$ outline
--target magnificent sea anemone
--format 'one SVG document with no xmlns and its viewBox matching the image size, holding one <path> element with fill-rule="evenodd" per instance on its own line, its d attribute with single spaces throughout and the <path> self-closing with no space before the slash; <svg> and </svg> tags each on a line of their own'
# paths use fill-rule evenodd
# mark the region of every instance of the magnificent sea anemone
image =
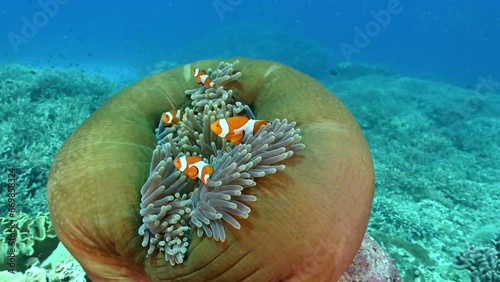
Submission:
<svg viewBox="0 0 500 282">
<path fill-rule="evenodd" d="M 373 195 L 374 177 L 372 160 L 366 141 L 352 115 L 338 99 L 312 78 L 276 62 L 240 58 L 225 60 L 231 62 L 239 60 L 239 64 L 220 64 L 218 70 L 208 72 L 218 88 L 203 86 L 186 91 L 196 85 L 191 71 L 196 68 L 207 69 L 219 65 L 215 60 L 200 61 L 148 77 L 117 94 L 85 121 L 66 141 L 56 157 L 49 177 L 48 190 L 49 209 L 55 230 L 61 241 L 81 264 L 92 281 L 122 280 L 127 281 L 240 281 L 337 281 L 353 259 L 362 241 L 367 223 Z M 212 133 L 209 125 L 218 118 L 241 115 L 271 122 L 252 135 L 246 135 L 240 145 L 229 142 Z M 183 156 L 198 155 L 215 168 L 207 185 L 189 178 L 172 166 L 173 159 Z M 184 109 L 182 121 L 170 128 L 160 121 L 162 113 L 173 109 Z"/>
<path fill-rule="evenodd" d="M 270 175 L 286 167 L 278 163 L 291 156 L 294 151 L 302 149 L 304 144 L 297 143 L 301 138 L 298 130 L 294 130 L 295 123 L 277 119 L 263 127 L 255 134 L 243 136 L 242 144 L 236 145 L 223 139 L 210 130 L 212 123 L 219 119 L 247 115 L 254 118 L 252 111 L 248 106 L 236 101 L 232 97 L 232 90 L 227 91 L 224 87 L 227 83 L 235 81 L 241 73 L 232 74 L 239 61 L 232 64 L 221 64 L 215 72 L 209 72 L 217 89 L 203 85 L 199 89 L 185 91 L 191 97 L 194 110 L 188 107 L 174 112 L 183 114 L 183 119 L 177 123 L 167 127 L 162 118 L 156 133 L 159 144 L 153 153 L 149 177 L 142 189 L 141 212 L 143 222 L 138 233 L 144 237 L 143 246 L 149 245 L 148 255 L 152 255 L 156 249 L 163 252 L 166 259 L 173 265 L 183 263 L 189 242 L 191 228 L 196 228 L 199 236 L 207 236 L 219 241 L 225 241 L 224 221 L 236 229 L 242 227 L 236 218 L 248 218 L 251 208 L 244 203 L 257 201 L 255 196 L 244 194 L 243 189 L 256 186 L 255 179 Z M 206 186 L 199 182 L 191 182 L 174 168 L 173 159 L 192 154 L 208 158 L 214 170 Z"/>
</svg>

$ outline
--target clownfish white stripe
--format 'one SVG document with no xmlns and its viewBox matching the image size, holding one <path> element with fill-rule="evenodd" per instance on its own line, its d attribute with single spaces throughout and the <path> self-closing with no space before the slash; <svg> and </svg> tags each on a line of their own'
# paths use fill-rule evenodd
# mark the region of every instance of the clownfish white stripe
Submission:
<svg viewBox="0 0 500 282">
<path fill-rule="evenodd" d="M 191 165 L 194 166 L 195 166 L 197 170 L 197 178 L 205 182 L 206 183 L 208 179 L 209 175 L 207 173 L 204 177 L 203 174 L 203 169 L 207 164 L 203 161 L 199 161 Z"/>
<path fill-rule="evenodd" d="M 235 116 L 221 119 L 214 121 L 211 125 L 211 130 L 220 137 L 224 138 L 229 141 L 240 144 L 242 139 L 246 135 L 255 134 L 261 127 L 269 123 L 268 121 L 264 120 L 252 120 L 247 117 L 243 116 Z"/>
<path fill-rule="evenodd" d="M 215 84 L 207 73 L 203 70 L 198 69 L 194 69 L 192 72 L 198 83 L 207 87 L 217 88 Z"/>
<path fill-rule="evenodd" d="M 213 83 L 208 75 L 205 74 L 200 76 L 200 81 L 206 86 L 208 86 L 213 87 L 214 85 L 214 83 Z"/>
<path fill-rule="evenodd" d="M 163 113 L 161 118 L 164 124 L 169 125 L 173 125 L 178 123 L 182 118 L 184 114 L 184 111 L 182 110 L 171 110 L 167 112 L 165 112 Z"/>
<path fill-rule="evenodd" d="M 179 168 L 180 171 L 183 172 L 184 172 L 187 167 L 187 158 L 184 156 L 179 158 L 181 165 Z"/>
<path fill-rule="evenodd" d="M 171 112 L 167 112 L 164 114 L 166 114 L 170 121 L 174 120 L 173 119 L 172 113 Z M 180 111 L 177 112 L 180 113 Z"/>
<path fill-rule="evenodd" d="M 174 165 L 179 171 L 183 172 L 193 180 L 198 179 L 202 181 L 206 185 L 207 185 L 210 175 L 213 171 L 213 167 L 209 164 L 205 163 L 200 156 L 192 156 L 186 157 L 185 155 L 174 160 Z"/>
<path fill-rule="evenodd" d="M 229 125 L 226 120 L 227 119 L 222 119 L 218 122 L 220 122 L 220 125 L 222 130 L 220 134 L 217 135 L 221 137 L 226 137 L 229 132 L 230 128 L 229 129 Z"/>
<path fill-rule="evenodd" d="M 254 132 L 254 131 L 256 120 L 249 119 L 242 127 L 241 127 L 234 130 L 235 135 L 236 134 L 240 134 L 238 133 L 244 132 L 245 135 L 253 134 Z"/>
</svg>

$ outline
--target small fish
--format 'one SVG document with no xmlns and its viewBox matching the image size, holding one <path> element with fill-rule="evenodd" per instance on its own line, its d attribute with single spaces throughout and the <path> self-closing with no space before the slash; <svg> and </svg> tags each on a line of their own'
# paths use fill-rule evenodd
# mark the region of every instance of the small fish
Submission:
<svg viewBox="0 0 500 282">
<path fill-rule="evenodd" d="M 334 76 L 339 76 L 340 74 L 337 70 L 331 69 L 333 70 L 328 70 L 328 73 Z"/>
<path fill-rule="evenodd" d="M 208 76 L 204 70 L 196 69 L 195 68 L 192 72 L 196 79 L 198 84 L 205 85 L 206 87 L 217 88 L 217 86 L 213 83 L 211 78 Z"/>
<path fill-rule="evenodd" d="M 180 110 L 170 110 L 170 111 L 163 113 L 161 118 L 164 124 L 171 125 L 177 124 L 182 118 L 184 114 L 184 111 Z"/>
<path fill-rule="evenodd" d="M 189 176 L 192 180 L 196 180 L 196 178 L 200 179 L 206 186 L 213 170 L 212 166 L 204 162 L 202 158 L 198 156 L 183 156 L 178 158 L 174 162 L 175 167 Z"/>
<path fill-rule="evenodd" d="M 38 257 L 30 257 L 26 260 L 25 265 L 27 268 L 31 268 L 33 266 L 37 266 L 41 263 L 40 262 Z"/>
<path fill-rule="evenodd" d="M 223 119 L 220 119 L 212 123 L 211 130 L 219 136 L 229 141 L 234 143 L 241 144 L 241 139 L 247 134 L 254 134 L 264 125 L 268 124 L 270 122 L 263 120 L 254 120 L 247 117 L 241 116 L 236 116 Z"/>
</svg>

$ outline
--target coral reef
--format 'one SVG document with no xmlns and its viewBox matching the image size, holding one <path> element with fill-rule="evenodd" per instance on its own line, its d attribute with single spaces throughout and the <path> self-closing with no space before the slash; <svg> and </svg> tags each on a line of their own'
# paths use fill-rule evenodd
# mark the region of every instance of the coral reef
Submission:
<svg viewBox="0 0 500 282">
<path fill-rule="evenodd" d="M 336 67 L 328 71 L 332 75 L 338 77 L 338 80 L 344 80 L 342 81 L 351 80 L 366 76 L 393 76 L 397 75 L 397 72 L 383 65 L 378 65 L 355 63 L 347 62 L 337 63 Z"/>
<path fill-rule="evenodd" d="M 13 217 L 4 217 L 0 218 L 0 226 L 2 230 L 2 237 L 0 237 L 0 270 L 5 270 L 10 268 L 9 257 L 10 259 L 9 250 L 13 246 L 15 250 L 15 269 L 18 271 L 24 271 L 30 267 L 34 263 L 45 260 L 52 252 L 56 248 L 59 241 L 52 226 L 48 213 L 39 213 L 36 217 L 32 218 L 23 213 L 18 213 Z M 9 242 L 12 238 L 16 238 L 14 244 L 10 246 Z"/>
<path fill-rule="evenodd" d="M 58 149 L 66 138 L 76 129 L 78 125 L 101 105 L 116 90 L 116 86 L 109 80 L 103 77 L 86 74 L 76 70 L 41 69 L 18 65 L 5 65 L 0 68 L 0 130 L 2 134 L 0 141 L 0 171 L 3 175 L 7 175 L 7 169 L 12 168 L 16 169 L 16 210 L 34 217 L 39 211 L 43 212 L 48 210 L 45 198 L 46 192 L 46 182 L 51 164 Z M 1 189 L 0 194 L 0 206 L 7 206 L 7 189 Z"/>
<path fill-rule="evenodd" d="M 79 282 L 84 282 L 88 280 L 82 268 L 78 263 L 64 247 L 60 242 L 56 249 L 51 253 L 49 257 L 42 262 L 37 262 L 24 272 L 25 273 L 20 272 L 0 271 L 0 281 L 19 282 L 62 282 L 66 281 Z"/>
<path fill-rule="evenodd" d="M 467 242 L 473 242 L 479 247 L 487 244 L 498 228 L 496 211 L 499 199 L 498 188 L 500 162 L 499 131 L 498 108 L 500 95 L 485 94 L 486 99 L 474 105 L 474 83 L 467 89 L 436 81 L 367 72 L 363 77 L 357 73 L 348 81 L 337 77 L 323 82 L 349 107 L 364 130 L 377 161 L 377 191 L 370 221 L 370 233 L 393 257 L 405 279 L 415 281 L 467 281 L 470 276 L 469 270 L 456 270 L 453 265 L 456 256 Z M 18 167 L 18 209 L 36 217 L 36 212 L 46 210 L 45 189 L 47 170 L 63 140 L 116 89 L 110 81 L 81 72 L 53 69 L 37 69 L 8 64 L 0 69 L 1 130 L 4 134 L 1 152 L 2 168 L 14 164 Z M 41 76 L 49 76 L 62 81 L 51 80 L 58 87 L 50 87 L 42 96 L 47 98 L 31 100 L 30 92 Z M 260 204 L 252 206 L 250 221 L 257 216 Z M 71 96 L 57 88 L 65 84 L 71 88 Z M 171 86 L 160 85 L 164 95 L 169 95 Z M 195 87 L 191 82 L 176 90 L 182 94 L 183 89 Z M 114 118 L 111 122 L 118 127 L 123 121 Z M 148 163 L 148 173 L 151 154 L 149 151 L 144 161 Z M 179 64 L 170 63 L 160 69 L 166 69 Z M 3 206 L 7 197 L 4 193 L 0 198 Z M 69 208 L 78 210 L 73 201 Z M 128 193 L 124 190 L 110 197 Z M 93 191 L 82 185 L 81 190 Z M 136 234 L 135 225 L 130 232 Z M 313 64 L 318 64 L 313 60 L 307 60 Z M 140 88 L 134 90 L 141 94 Z"/>
<path fill-rule="evenodd" d="M 455 267 L 458 269 L 466 269 L 471 272 L 471 282 L 480 282 L 478 281 L 489 282 L 496 282 L 500 281 L 500 233 L 497 233 L 495 237 L 491 241 L 489 246 L 477 247 L 473 245 L 468 245 L 465 250 L 461 252 L 456 258 Z"/>
<path fill-rule="evenodd" d="M 474 91 L 443 82 L 403 76 L 371 73 L 348 80 L 332 78 L 326 83 L 353 112 L 368 138 L 376 162 L 377 186 L 368 232 L 391 254 L 405 280 L 418 281 L 465 281 L 470 278 L 468 271 L 458 270 L 453 267 L 456 255 L 468 241 L 486 244 L 498 229 L 497 208 L 500 197 L 498 186 L 500 171 L 500 147 L 497 142 L 500 138 L 500 131 L 492 129 L 500 127 L 498 117 L 499 96 L 492 93 L 476 98 Z M 470 105 L 473 99 L 479 103 L 476 107 Z"/>
</svg>

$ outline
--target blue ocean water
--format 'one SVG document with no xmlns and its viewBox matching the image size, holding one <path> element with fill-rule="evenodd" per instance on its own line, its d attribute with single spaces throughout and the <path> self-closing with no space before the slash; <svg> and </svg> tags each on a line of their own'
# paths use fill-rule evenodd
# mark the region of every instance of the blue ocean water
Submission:
<svg viewBox="0 0 500 282">
<path fill-rule="evenodd" d="M 86 68 L 104 64 L 135 69 L 140 69 L 172 53 L 178 61 L 185 62 L 219 53 L 226 56 L 245 55 L 256 55 L 266 58 L 266 48 L 276 48 L 272 41 L 286 35 L 312 41 L 327 52 L 326 65 L 331 66 L 347 59 L 353 62 L 380 63 L 397 69 L 403 73 L 436 77 L 461 85 L 475 82 L 478 76 L 491 74 L 495 77 L 499 76 L 500 57 L 497 52 L 500 41 L 499 5 L 495 0 L 426 2 L 418 1 L 290 1 L 285 4 L 280 1 L 247 1 L 243 0 L 223 1 L 150 1 L 143 3 L 85 1 L 14 1 L 1 0 L 0 25 L 2 62 L 18 62 L 39 65 L 76 66 Z M 224 43 L 229 39 L 246 42 L 237 49 Z M 266 32 L 266 38 L 262 41 L 244 41 L 246 36 L 255 37 Z M 356 53 L 342 50 L 342 42 L 356 48 Z M 196 58 L 189 51 L 194 46 L 204 45 L 214 46 L 197 49 Z M 294 54 L 291 45 L 281 52 Z M 25 39 L 18 40 L 12 33 Z"/>
<path fill-rule="evenodd" d="M 19 192 L 24 202 L 18 204 L 18 209 L 31 215 L 47 211 L 45 196 L 47 174 L 57 150 L 68 135 L 107 99 L 124 87 L 150 74 L 199 59 L 239 56 L 274 60 L 288 64 L 316 78 L 341 99 L 354 114 L 369 142 L 375 162 L 377 186 L 368 232 L 391 254 L 405 281 L 470 281 L 470 268 L 488 268 L 480 263 L 467 266 L 456 260 L 457 254 L 475 261 L 499 244 L 500 224 L 497 214 L 500 199 L 500 2 L 491 0 L 414 1 L 410 0 L 296 1 L 202 0 L 188 1 L 144 1 L 6 0 L 0 0 L 0 126 L 2 133 L 0 167 L 17 166 L 20 174 Z M 481 246 L 485 252 L 474 251 L 466 244 Z M 7 197 L 2 190 L 0 203 L 5 204 Z M 480 281 L 498 281 L 481 275 Z"/>
</svg>

